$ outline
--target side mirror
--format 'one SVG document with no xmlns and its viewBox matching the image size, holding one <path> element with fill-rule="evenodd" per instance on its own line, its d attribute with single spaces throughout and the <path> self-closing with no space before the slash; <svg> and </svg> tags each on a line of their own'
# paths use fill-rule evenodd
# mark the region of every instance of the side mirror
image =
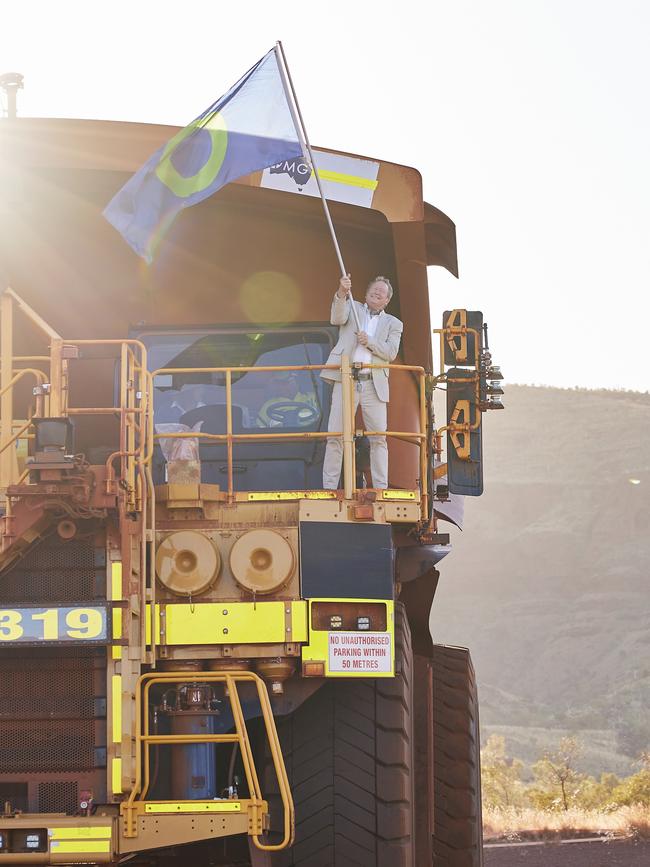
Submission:
<svg viewBox="0 0 650 867">
<path fill-rule="evenodd" d="M 487 341 L 487 326 L 484 322 L 482 312 L 457 309 L 443 313 L 443 326 L 440 331 L 442 368 L 438 381 L 446 383 L 447 389 L 446 431 L 448 491 L 467 496 L 481 496 L 483 489 L 482 417 L 484 411 L 504 408 L 501 399 L 503 392 L 500 382 L 503 378 L 499 367 L 493 364 Z"/>
</svg>

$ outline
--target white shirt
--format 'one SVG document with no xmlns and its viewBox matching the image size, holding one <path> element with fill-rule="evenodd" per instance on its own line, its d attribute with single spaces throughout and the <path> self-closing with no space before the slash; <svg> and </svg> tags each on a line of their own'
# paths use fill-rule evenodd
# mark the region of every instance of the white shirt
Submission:
<svg viewBox="0 0 650 867">
<path fill-rule="evenodd" d="M 376 315 L 372 315 L 367 305 L 364 305 L 365 319 L 365 328 L 362 323 L 362 331 L 364 329 L 370 341 L 375 336 L 380 316 L 385 315 L 383 310 Z M 367 348 L 357 343 L 352 359 L 352 363 L 361 363 L 366 365 L 372 362 L 372 352 Z M 369 369 L 362 369 L 362 372 L 369 372 Z"/>
</svg>

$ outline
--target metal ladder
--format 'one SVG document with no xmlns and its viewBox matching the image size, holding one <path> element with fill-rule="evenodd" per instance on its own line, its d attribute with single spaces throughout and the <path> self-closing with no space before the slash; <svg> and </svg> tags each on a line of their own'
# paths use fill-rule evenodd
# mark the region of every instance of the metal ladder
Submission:
<svg viewBox="0 0 650 867">
<path fill-rule="evenodd" d="M 293 844 L 295 829 L 295 811 L 272 710 L 266 686 L 262 679 L 253 672 L 243 670 L 222 672 L 196 672 L 193 677 L 189 672 L 151 672 L 140 676 L 136 693 L 135 720 L 136 780 L 127 800 L 121 804 L 121 832 L 124 838 L 133 838 L 138 836 L 138 817 L 153 814 L 204 813 L 208 811 L 229 814 L 237 803 L 236 813 L 248 813 L 248 833 L 255 847 L 263 851 L 278 851 Z M 150 749 L 152 745 L 198 744 L 199 743 L 230 743 L 239 745 L 250 797 L 246 799 L 178 802 L 145 800 L 149 786 Z M 230 702 L 235 728 L 234 733 L 220 734 L 153 734 L 150 729 L 148 709 L 150 691 L 154 685 L 183 684 L 190 680 L 197 684 L 221 683 Z M 240 683 L 253 683 L 256 688 L 283 807 L 284 818 L 283 837 L 281 842 L 274 844 L 265 843 L 261 838 L 268 815 L 268 804 L 263 798 L 238 690 Z"/>
</svg>

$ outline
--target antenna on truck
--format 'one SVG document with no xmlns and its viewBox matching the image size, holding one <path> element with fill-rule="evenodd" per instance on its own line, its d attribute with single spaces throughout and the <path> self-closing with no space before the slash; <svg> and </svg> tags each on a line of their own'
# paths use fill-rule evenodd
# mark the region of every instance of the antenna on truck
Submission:
<svg viewBox="0 0 650 867">
<path fill-rule="evenodd" d="M 9 72 L 0 75 L 0 89 L 5 92 L 7 103 L 6 114 L 8 119 L 15 119 L 17 116 L 17 91 L 23 88 L 24 75 L 14 72 Z"/>
</svg>

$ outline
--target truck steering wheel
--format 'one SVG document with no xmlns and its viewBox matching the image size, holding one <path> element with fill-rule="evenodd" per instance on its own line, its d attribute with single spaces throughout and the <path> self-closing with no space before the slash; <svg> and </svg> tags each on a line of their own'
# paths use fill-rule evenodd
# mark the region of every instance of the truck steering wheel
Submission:
<svg viewBox="0 0 650 867">
<path fill-rule="evenodd" d="M 300 401 L 284 400 L 278 400 L 265 408 L 265 412 L 268 417 L 274 421 L 280 422 L 284 426 L 308 426 L 314 423 L 319 416 L 319 412 L 309 404 Z"/>
</svg>

